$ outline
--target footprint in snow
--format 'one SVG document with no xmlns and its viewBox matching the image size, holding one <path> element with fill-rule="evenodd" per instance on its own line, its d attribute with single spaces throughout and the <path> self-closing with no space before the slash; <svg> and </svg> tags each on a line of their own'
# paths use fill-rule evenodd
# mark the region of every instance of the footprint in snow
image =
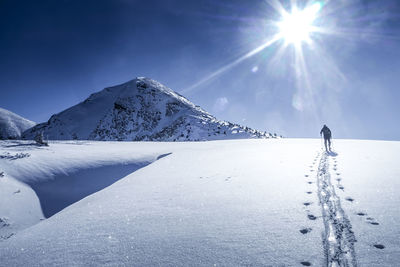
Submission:
<svg viewBox="0 0 400 267">
<path fill-rule="evenodd" d="M 311 266 L 311 263 L 307 261 L 304 261 L 300 262 L 303 266 Z"/>
<path fill-rule="evenodd" d="M 376 248 L 380 249 L 384 249 L 386 247 L 384 245 L 380 244 L 374 244 L 373 246 Z"/>
<path fill-rule="evenodd" d="M 311 202 L 304 202 L 303 204 L 304 206 L 308 206 L 312 204 Z"/>
<path fill-rule="evenodd" d="M 366 218 L 367 222 L 368 223 L 372 225 L 379 225 L 379 223 L 375 221 L 375 219 L 371 217 L 368 217 Z"/>
<path fill-rule="evenodd" d="M 344 187 L 342 185 L 338 185 L 338 188 L 344 191 Z"/>
<path fill-rule="evenodd" d="M 346 197 L 345 199 L 350 202 L 353 202 L 354 200 L 354 199 L 350 197 Z"/>
<path fill-rule="evenodd" d="M 379 223 L 375 221 L 375 219 L 371 217 L 367 217 L 366 220 L 366 222 L 372 225 L 379 225 Z M 358 212 L 360 213 L 357 213 L 357 215 L 362 216 L 366 216 L 367 214 L 362 212 Z"/>
<path fill-rule="evenodd" d="M 343 179 L 339 178 L 336 178 L 337 181 L 341 181 Z"/>
<path fill-rule="evenodd" d="M 309 194 L 313 194 L 312 193 L 311 191 L 309 191 L 305 193 Z"/>
<path fill-rule="evenodd" d="M 16 194 L 21 192 L 19 188 L 17 191 L 13 192 L 13 194 Z"/>
<path fill-rule="evenodd" d="M 9 224 L 11 223 L 9 223 L 7 218 L 0 218 L 0 228 L 6 227 L 11 225 Z"/>
<path fill-rule="evenodd" d="M 306 234 L 312 231 L 312 228 L 304 228 L 300 230 L 299 229 L 300 233 L 305 234 Z"/>
<path fill-rule="evenodd" d="M 339 176 L 341 174 L 342 173 L 337 173 L 335 174 Z"/>
<path fill-rule="evenodd" d="M 309 175 L 305 175 L 305 177 L 309 177 Z"/>
<path fill-rule="evenodd" d="M 311 181 L 306 182 L 309 184 L 310 184 L 314 183 Z"/>
<path fill-rule="evenodd" d="M 316 220 L 317 217 L 311 214 L 310 214 L 306 216 L 308 217 L 308 219 L 312 220 Z"/>
<path fill-rule="evenodd" d="M 10 238 L 15 235 L 15 233 L 11 233 L 11 234 L 4 236 L 0 236 L 0 239 L 6 240 Z"/>
</svg>

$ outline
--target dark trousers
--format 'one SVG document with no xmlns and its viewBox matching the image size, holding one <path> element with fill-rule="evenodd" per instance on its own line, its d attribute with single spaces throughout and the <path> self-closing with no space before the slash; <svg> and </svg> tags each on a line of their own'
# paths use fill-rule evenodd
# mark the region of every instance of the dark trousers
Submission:
<svg viewBox="0 0 400 267">
<path fill-rule="evenodd" d="M 331 150 L 331 138 L 329 137 L 330 138 L 325 138 L 324 136 L 324 142 L 326 150 L 327 152 L 328 150 L 328 146 L 326 145 L 329 145 L 329 150 Z"/>
</svg>

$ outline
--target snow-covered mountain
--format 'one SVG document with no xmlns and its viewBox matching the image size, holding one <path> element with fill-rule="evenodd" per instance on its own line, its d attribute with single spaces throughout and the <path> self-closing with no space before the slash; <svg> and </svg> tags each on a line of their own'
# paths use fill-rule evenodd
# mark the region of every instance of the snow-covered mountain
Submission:
<svg viewBox="0 0 400 267">
<path fill-rule="evenodd" d="M 58 114 L 52 116 L 48 122 L 37 125 L 23 134 L 23 139 L 33 139 L 37 133 L 43 132 L 45 137 L 54 140 L 103 140 L 140 141 L 144 140 L 167 141 L 185 141 L 231 139 L 248 138 L 267 138 L 272 136 L 268 133 L 255 130 L 232 123 L 219 120 L 174 91 L 155 81 L 147 78 L 138 78 L 117 86 L 107 88 L 90 96 L 84 101 Z"/>
<path fill-rule="evenodd" d="M 27 119 L 24 118 L 12 112 L 2 108 L 0 108 L 0 139 L 16 139 L 20 138 L 22 132 L 34 126 L 36 123 Z"/>
</svg>

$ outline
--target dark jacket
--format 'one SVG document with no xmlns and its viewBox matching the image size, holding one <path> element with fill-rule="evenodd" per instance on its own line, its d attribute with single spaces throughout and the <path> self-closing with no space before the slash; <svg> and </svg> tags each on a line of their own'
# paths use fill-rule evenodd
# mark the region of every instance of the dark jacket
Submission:
<svg viewBox="0 0 400 267">
<path fill-rule="evenodd" d="M 332 134 L 331 133 L 330 129 L 326 126 L 324 125 L 325 126 L 321 129 L 320 134 L 320 135 L 322 134 L 324 135 L 324 139 L 330 139 Z"/>
</svg>

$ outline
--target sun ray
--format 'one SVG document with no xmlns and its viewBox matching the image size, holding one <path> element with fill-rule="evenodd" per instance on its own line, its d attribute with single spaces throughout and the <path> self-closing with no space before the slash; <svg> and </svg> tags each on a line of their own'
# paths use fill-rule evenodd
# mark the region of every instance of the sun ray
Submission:
<svg viewBox="0 0 400 267">
<path fill-rule="evenodd" d="M 279 64 L 279 59 L 280 61 L 282 57 L 286 50 L 288 46 L 289 45 L 285 43 L 281 45 L 280 45 L 274 56 L 271 59 L 269 63 L 269 65 L 273 70 L 273 66 L 277 64 Z"/>
<path fill-rule="evenodd" d="M 181 91 L 181 93 L 188 93 L 234 67 L 245 60 L 259 53 L 279 40 L 285 39 L 287 41 L 279 50 L 278 55 L 283 53 L 289 43 L 296 43 L 304 41 L 310 41 L 308 36 L 311 31 L 313 31 L 313 26 L 312 24 L 315 19 L 317 14 L 321 7 L 322 6 L 318 2 L 308 6 L 303 10 L 298 11 L 296 4 L 296 1 L 292 0 L 292 13 L 288 13 L 279 0 L 270 0 L 266 2 L 275 9 L 279 13 L 283 20 L 279 22 L 273 22 L 271 25 L 275 24 L 279 28 L 283 22 L 283 30 L 277 33 L 268 41 L 262 45 L 254 49 L 210 74 L 202 79 Z M 299 29 L 303 32 L 301 36 L 297 36 L 296 30 L 299 31 L 298 24 L 306 29 Z M 285 19 L 288 19 L 288 24 L 285 23 Z M 295 26 L 294 31 L 290 28 Z M 293 16 L 293 11 L 296 14 Z"/>
<path fill-rule="evenodd" d="M 371 42 L 383 40 L 390 41 L 400 40 L 399 33 L 379 30 L 364 25 L 376 25 L 376 20 L 381 14 L 362 12 L 357 5 L 343 1 L 311 0 L 301 1 L 305 5 L 299 5 L 300 1 L 265 0 L 267 8 L 265 16 L 252 21 L 257 26 L 247 25 L 250 38 L 245 39 L 244 45 L 250 45 L 261 37 L 270 40 L 262 45 L 238 57 L 182 91 L 184 93 L 191 92 L 220 75 L 230 70 L 247 59 L 254 56 L 273 44 L 272 54 L 268 53 L 268 63 L 263 66 L 261 62 L 267 59 L 261 55 L 256 62 L 257 74 L 266 73 L 264 81 L 271 81 L 275 78 L 271 75 L 277 74 L 280 78 L 285 77 L 283 84 L 286 90 L 291 90 L 292 96 L 292 106 L 300 116 L 305 116 L 309 119 L 319 121 L 320 112 L 324 109 L 325 103 L 323 101 L 329 98 L 331 106 L 336 93 L 345 89 L 348 82 L 346 75 L 337 64 L 338 60 L 329 54 L 331 47 L 330 42 L 335 39 L 353 42 L 360 42 L 364 41 Z M 268 86 L 262 85 L 259 90 L 269 90 Z M 260 70 L 264 66 L 268 69 L 264 73 Z"/>
<path fill-rule="evenodd" d="M 283 16 L 288 13 L 287 12 L 284 8 L 279 0 L 267 0 L 266 2 L 277 12 L 281 15 L 279 16 Z"/>
<path fill-rule="evenodd" d="M 265 49 L 273 44 L 280 39 L 281 39 L 281 35 L 277 35 L 272 38 L 272 39 L 260 46 L 254 49 L 242 56 L 230 63 L 222 67 L 204 78 L 189 87 L 182 90 L 181 93 L 188 93 L 197 87 L 211 80 L 221 74 L 227 71 L 240 63 L 245 60 L 259 53 Z"/>
</svg>

